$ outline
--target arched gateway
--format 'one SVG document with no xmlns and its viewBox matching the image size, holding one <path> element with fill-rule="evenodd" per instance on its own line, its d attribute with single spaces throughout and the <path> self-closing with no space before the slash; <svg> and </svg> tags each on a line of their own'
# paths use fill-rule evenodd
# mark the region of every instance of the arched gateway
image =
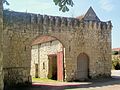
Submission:
<svg viewBox="0 0 120 90">
<path fill-rule="evenodd" d="M 32 49 L 31 45 L 32 41 L 38 37 L 45 35 L 56 37 L 59 41 L 61 41 L 65 49 L 64 52 L 64 62 L 63 60 L 64 66 L 64 79 L 65 81 L 69 81 L 78 79 L 82 78 L 86 78 L 88 74 L 92 78 L 104 76 L 108 76 L 109 77 L 111 73 L 111 57 L 110 53 L 111 49 L 111 29 L 112 25 L 110 21 L 106 22 L 102 22 L 96 15 L 92 8 L 90 8 L 83 18 L 80 20 L 76 18 L 72 18 L 53 16 L 41 15 L 39 14 L 25 13 L 10 11 L 5 10 L 4 12 L 1 7 L 0 9 L 0 53 L 0 84 L 2 89 L 3 83 L 2 84 L 3 78 L 1 74 L 2 72 L 4 72 L 4 83 L 9 85 L 16 84 L 22 84 L 31 83 L 31 77 L 30 73 L 31 65 L 31 49 Z M 87 67 L 88 60 L 85 54 L 78 56 L 80 52 L 86 52 L 89 57 L 89 67 Z M 84 73 L 80 74 L 83 72 L 77 69 L 81 69 L 81 63 L 84 63 L 86 67 L 83 71 Z M 42 63 L 43 67 L 42 66 L 43 70 L 46 67 L 44 67 L 46 63 Z M 60 58 L 63 56 L 59 53 L 58 58 Z M 2 4 L 1 0 L 0 1 L 0 8 Z M 52 56 L 48 54 L 49 58 Z M 89 68 L 89 72 L 88 73 L 87 68 Z M 3 40 L 2 38 L 1 36 L 3 36 Z M 3 50 L 2 48 L 1 46 L 3 46 Z M 36 68 L 38 67 L 36 64 Z M 2 71 L 2 67 L 3 65 L 3 69 Z M 61 75 L 60 78 L 62 78 Z M 3 59 L 2 57 L 3 54 Z M 2 14 L 3 11 L 3 15 Z"/>
<path fill-rule="evenodd" d="M 64 79 L 64 69 L 63 71 L 64 65 L 64 55 L 65 49 L 61 42 L 61 40 L 60 42 L 57 38 L 50 36 L 41 36 L 39 37 L 32 42 L 31 57 L 31 71 L 30 69 L 31 73 L 30 71 L 31 74 L 29 74 L 33 77 L 40 78 L 47 78 L 55 80 L 63 81 Z"/>
</svg>

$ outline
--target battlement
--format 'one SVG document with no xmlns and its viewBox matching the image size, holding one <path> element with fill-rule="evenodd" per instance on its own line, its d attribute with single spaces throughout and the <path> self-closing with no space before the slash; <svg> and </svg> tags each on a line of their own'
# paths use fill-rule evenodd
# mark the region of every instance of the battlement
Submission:
<svg viewBox="0 0 120 90">
<path fill-rule="evenodd" d="M 83 27 L 87 29 L 93 29 L 97 30 L 95 29 L 102 30 L 111 30 L 112 26 L 112 25 L 111 21 L 104 22 L 100 21 L 83 21 L 84 23 Z"/>
<path fill-rule="evenodd" d="M 87 29 L 91 29 L 95 30 L 97 29 L 101 30 L 104 29 L 111 30 L 112 26 L 111 21 L 106 22 L 91 20 L 80 20 L 76 18 L 65 17 L 53 16 L 45 15 L 37 14 L 29 13 L 17 12 L 4 10 L 4 23 L 9 26 L 10 25 L 14 24 L 18 25 L 20 24 L 24 25 L 22 24 L 27 25 L 38 25 L 48 27 L 55 27 L 59 28 L 63 27 L 72 28 L 79 27 Z"/>
<path fill-rule="evenodd" d="M 42 15 L 38 14 L 28 13 L 17 12 L 4 10 L 4 23 L 13 24 L 11 23 L 20 24 L 18 23 L 27 24 L 38 24 L 48 26 L 55 26 L 59 27 L 63 26 L 67 27 L 71 26 L 69 27 L 74 27 L 79 26 L 80 22 L 79 19 L 73 18 L 64 17 L 54 16 Z"/>
</svg>

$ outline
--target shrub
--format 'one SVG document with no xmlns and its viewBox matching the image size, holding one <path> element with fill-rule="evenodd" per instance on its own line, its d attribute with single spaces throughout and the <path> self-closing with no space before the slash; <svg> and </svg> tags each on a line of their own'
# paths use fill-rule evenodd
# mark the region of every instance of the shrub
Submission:
<svg viewBox="0 0 120 90">
<path fill-rule="evenodd" d="M 118 51 L 112 51 L 112 55 L 118 55 Z"/>
<path fill-rule="evenodd" d="M 115 70 L 120 70 L 120 63 L 118 61 L 115 67 Z"/>
<path fill-rule="evenodd" d="M 120 70 L 120 59 L 116 58 L 117 59 L 113 59 L 112 62 L 112 69 L 119 70 Z"/>
</svg>

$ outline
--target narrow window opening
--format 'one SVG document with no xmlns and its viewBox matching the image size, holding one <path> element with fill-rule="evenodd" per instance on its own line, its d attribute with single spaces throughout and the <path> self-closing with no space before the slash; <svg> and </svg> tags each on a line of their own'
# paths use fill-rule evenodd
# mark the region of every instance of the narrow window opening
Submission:
<svg viewBox="0 0 120 90">
<path fill-rule="evenodd" d="M 45 62 L 43 62 L 43 69 L 45 69 Z"/>
</svg>

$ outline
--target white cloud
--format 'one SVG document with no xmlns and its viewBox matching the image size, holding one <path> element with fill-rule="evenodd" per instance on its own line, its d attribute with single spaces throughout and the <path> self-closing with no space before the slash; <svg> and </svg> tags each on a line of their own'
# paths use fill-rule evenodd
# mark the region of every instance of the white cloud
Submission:
<svg viewBox="0 0 120 90">
<path fill-rule="evenodd" d="M 111 1 L 112 0 L 100 0 L 99 3 L 100 3 L 100 7 L 106 11 L 112 11 L 114 6 Z"/>
</svg>

